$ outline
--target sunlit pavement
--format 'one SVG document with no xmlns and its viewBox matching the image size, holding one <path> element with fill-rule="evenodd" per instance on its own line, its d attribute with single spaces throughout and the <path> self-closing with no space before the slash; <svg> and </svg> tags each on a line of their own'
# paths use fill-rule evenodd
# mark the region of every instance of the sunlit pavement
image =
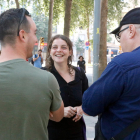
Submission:
<svg viewBox="0 0 140 140">
<path fill-rule="evenodd" d="M 84 119 L 86 124 L 86 130 L 87 140 L 93 140 L 95 136 L 95 131 L 94 127 L 96 122 L 97 122 L 97 117 L 93 117 L 84 115 Z"/>
</svg>

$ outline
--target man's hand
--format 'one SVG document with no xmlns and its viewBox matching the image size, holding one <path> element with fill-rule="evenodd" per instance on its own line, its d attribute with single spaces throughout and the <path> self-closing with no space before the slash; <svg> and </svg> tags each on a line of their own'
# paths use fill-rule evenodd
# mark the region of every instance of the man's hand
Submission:
<svg viewBox="0 0 140 140">
<path fill-rule="evenodd" d="M 38 53 L 38 58 L 42 55 Z"/>
<path fill-rule="evenodd" d="M 69 107 L 65 107 L 64 110 L 64 117 L 69 118 L 73 117 L 76 113 L 76 108 L 74 108 L 70 106 Z"/>
<path fill-rule="evenodd" d="M 35 53 L 35 58 L 33 58 L 33 61 L 36 61 L 39 57 L 39 53 L 37 57 L 36 58 L 37 53 L 36 55 Z"/>
<path fill-rule="evenodd" d="M 74 107 L 77 111 L 77 113 L 75 117 L 74 116 L 73 121 L 77 122 L 78 121 L 80 120 L 83 115 L 83 111 L 81 106 L 76 106 L 78 107 Z"/>
</svg>

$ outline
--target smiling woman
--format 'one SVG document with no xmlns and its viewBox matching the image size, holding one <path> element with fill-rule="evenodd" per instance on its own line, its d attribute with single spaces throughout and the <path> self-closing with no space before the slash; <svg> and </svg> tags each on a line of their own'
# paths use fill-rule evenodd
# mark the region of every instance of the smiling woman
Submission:
<svg viewBox="0 0 140 140">
<path fill-rule="evenodd" d="M 51 57 L 54 61 L 54 63 L 66 63 L 67 66 L 67 60 L 69 56 L 70 58 L 72 54 L 72 50 L 69 50 L 69 47 L 68 47 L 66 42 L 63 40 L 59 38 L 57 39 L 55 39 L 52 44 L 52 47 L 50 51 L 50 55 Z"/>
<path fill-rule="evenodd" d="M 78 69 L 78 68 L 71 65 L 72 59 L 73 54 L 72 43 L 69 38 L 63 35 L 56 35 L 51 39 L 48 47 L 46 65 L 46 69 L 50 71 L 56 78 L 59 84 L 62 98 L 64 103 L 64 118 L 58 123 L 55 122 L 50 120 L 48 125 L 49 139 L 50 140 L 54 140 L 58 139 L 63 140 L 86 140 L 85 131 L 85 124 L 82 115 L 83 115 L 83 111 L 81 107 L 82 103 L 82 96 L 84 92 L 88 87 L 88 81 L 83 69 Z"/>
</svg>

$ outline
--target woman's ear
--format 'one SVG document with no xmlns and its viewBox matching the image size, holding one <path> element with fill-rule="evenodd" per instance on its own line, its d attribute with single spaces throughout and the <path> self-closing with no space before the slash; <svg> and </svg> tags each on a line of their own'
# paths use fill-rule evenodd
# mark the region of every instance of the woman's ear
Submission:
<svg viewBox="0 0 140 140">
<path fill-rule="evenodd" d="M 72 50 L 69 51 L 69 56 L 73 55 L 72 54 Z"/>
</svg>

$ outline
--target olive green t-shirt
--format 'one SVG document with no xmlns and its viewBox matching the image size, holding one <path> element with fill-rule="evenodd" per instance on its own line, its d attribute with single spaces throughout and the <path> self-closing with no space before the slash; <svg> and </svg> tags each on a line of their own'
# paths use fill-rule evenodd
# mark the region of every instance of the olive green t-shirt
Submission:
<svg viewBox="0 0 140 140">
<path fill-rule="evenodd" d="M 12 60 L 0 63 L 0 140 L 48 140 L 48 135 L 47 128 L 49 117 L 50 111 L 55 111 L 59 109 L 62 101 L 58 84 L 54 76 L 50 72 L 44 71 L 38 68 L 34 67 L 30 64 L 24 60 L 19 59 Z"/>
</svg>

